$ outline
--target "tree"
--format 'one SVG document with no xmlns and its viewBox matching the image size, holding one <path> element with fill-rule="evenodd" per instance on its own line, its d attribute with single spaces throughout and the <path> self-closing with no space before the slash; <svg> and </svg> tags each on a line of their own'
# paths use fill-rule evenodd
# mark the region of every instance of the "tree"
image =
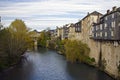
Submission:
<svg viewBox="0 0 120 80">
<path fill-rule="evenodd" d="M 4 56 L 5 54 L 4 59 L 6 59 L 6 61 L 8 61 L 9 66 L 10 65 L 16 64 L 19 60 L 22 54 L 24 54 L 24 53 L 28 48 L 32 41 L 30 37 L 29 30 L 26 26 L 24 22 L 22 20 L 16 19 L 16 20 L 12 22 L 8 28 L 2 30 L 0 34 L 0 40 L 1 38 L 0 42 L 1 46 L 0 47 L 0 53 L 2 54 L 2 58 L 4 53 Z"/>
<path fill-rule="evenodd" d="M 38 39 L 38 45 L 43 46 L 41 47 L 46 47 L 47 43 L 47 40 L 50 40 L 50 32 L 48 31 L 42 31 Z"/>
<path fill-rule="evenodd" d="M 10 34 L 11 32 L 11 37 L 9 46 L 9 50 L 11 54 L 13 53 L 14 54 L 19 53 L 17 54 L 21 54 L 24 53 L 27 49 L 29 45 L 29 43 L 31 40 L 30 39 L 29 30 L 26 26 L 24 22 L 21 20 L 16 19 L 16 20 L 12 22 L 9 28 Z M 12 50 L 12 53 L 11 52 Z"/>
<path fill-rule="evenodd" d="M 9 29 L 4 29 L 0 30 L 0 69 L 7 67 L 9 65 L 8 62 L 8 51 L 7 46 L 8 48 L 7 44 L 8 46 L 8 39 L 10 38 L 10 34 L 8 30 Z"/>
</svg>

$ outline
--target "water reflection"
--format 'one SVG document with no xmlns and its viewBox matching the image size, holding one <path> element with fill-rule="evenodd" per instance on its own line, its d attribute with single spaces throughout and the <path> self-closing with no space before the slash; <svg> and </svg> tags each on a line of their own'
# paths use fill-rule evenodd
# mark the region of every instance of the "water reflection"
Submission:
<svg viewBox="0 0 120 80">
<path fill-rule="evenodd" d="M 68 62 L 66 67 L 68 74 L 76 80 L 81 80 L 79 79 L 84 80 L 113 80 L 111 77 L 107 76 L 108 75 L 99 70 L 93 67 L 89 66 L 85 64 L 78 64 L 72 63 L 72 64 Z"/>
<path fill-rule="evenodd" d="M 29 52 L 25 54 L 26 59 L 22 62 L 23 63 L 19 65 L 9 71 L 2 74 L 2 76 L 0 76 L 0 80 L 113 80 L 113 79 L 109 77 L 109 76 L 102 72 L 94 68 L 84 64 L 72 64 L 68 62 L 67 62 L 63 56 L 58 54 L 54 51 L 53 51 L 46 49 L 41 49 L 37 52 Z"/>
<path fill-rule="evenodd" d="M 26 62 L 28 63 L 25 63 L 21 66 L 22 65 L 18 65 L 14 68 L 16 69 L 13 69 L 8 72 L 4 73 L 3 78 L 3 80 L 30 80 L 30 76 L 32 76 L 32 72 L 34 68 L 33 69 L 33 64 L 30 62 Z M 1 79 L 0 78 L 0 80 L 1 80 Z"/>
</svg>

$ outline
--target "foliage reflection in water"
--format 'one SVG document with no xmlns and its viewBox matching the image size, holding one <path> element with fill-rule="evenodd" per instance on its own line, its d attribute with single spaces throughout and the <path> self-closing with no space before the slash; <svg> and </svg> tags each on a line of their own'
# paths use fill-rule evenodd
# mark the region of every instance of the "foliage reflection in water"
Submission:
<svg viewBox="0 0 120 80">
<path fill-rule="evenodd" d="M 40 51 L 36 52 L 27 52 L 25 55 L 26 59 L 23 60 L 21 64 L 20 64 L 14 68 L 6 72 L 5 72 L 0 75 L 0 80 L 114 80 L 106 74 L 102 72 L 95 68 L 89 66 L 85 64 L 81 64 L 73 63 L 73 64 L 66 61 L 65 57 L 56 53 L 57 52 L 46 49 L 40 49 Z"/>
</svg>

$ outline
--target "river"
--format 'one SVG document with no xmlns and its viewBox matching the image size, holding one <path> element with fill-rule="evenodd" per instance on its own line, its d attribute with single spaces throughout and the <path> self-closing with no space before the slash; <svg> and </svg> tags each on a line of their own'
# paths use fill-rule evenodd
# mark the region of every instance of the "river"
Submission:
<svg viewBox="0 0 120 80">
<path fill-rule="evenodd" d="M 25 57 L 27 58 L 23 60 L 21 64 L 18 65 L 12 69 L 9 70 L 1 74 L 0 75 L 0 80 L 113 80 L 113 79 L 103 72 L 97 69 L 98 68 L 91 67 L 85 64 L 80 64 L 67 62 L 64 56 L 57 54 L 57 52 L 55 51 L 50 50 L 46 49 L 40 49 L 39 51 L 33 52 L 26 52 Z"/>
</svg>

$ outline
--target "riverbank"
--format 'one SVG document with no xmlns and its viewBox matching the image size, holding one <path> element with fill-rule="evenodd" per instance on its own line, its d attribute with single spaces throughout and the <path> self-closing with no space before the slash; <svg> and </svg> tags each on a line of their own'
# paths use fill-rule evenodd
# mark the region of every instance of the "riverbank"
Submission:
<svg viewBox="0 0 120 80">
<path fill-rule="evenodd" d="M 82 62 L 86 62 L 89 65 L 94 66 L 99 68 L 103 71 L 108 74 L 115 79 L 119 76 L 118 72 L 118 68 L 119 64 L 120 64 L 118 60 L 119 60 L 119 54 L 118 54 L 120 50 L 120 46 L 116 47 L 111 43 L 103 42 L 102 43 L 97 41 L 91 40 L 90 38 L 89 43 L 86 43 L 85 45 L 89 46 L 87 49 L 88 51 L 85 53 L 83 54 L 83 52 L 87 51 L 86 50 L 85 48 L 84 50 L 84 43 L 86 42 L 82 42 L 82 46 L 81 43 L 79 46 L 78 41 L 76 44 L 76 40 L 61 40 L 57 39 L 52 42 L 50 40 L 49 44 L 51 42 L 52 45 L 54 42 L 55 46 L 51 48 L 55 48 L 58 52 L 59 54 L 66 55 L 66 54 L 69 56 L 66 56 L 66 58 L 73 61 L 73 62 L 78 61 L 79 57 L 77 56 L 82 56 L 80 57 L 84 59 L 82 59 Z M 84 54 L 87 55 L 88 56 L 87 58 L 83 58 L 84 57 Z M 67 54 L 65 49 L 66 47 L 67 49 L 67 51 L 68 53 Z M 66 46 L 65 48 L 66 44 L 67 42 L 67 47 Z M 89 47 L 90 49 L 90 50 L 89 52 Z M 81 63 L 81 60 L 80 61 Z"/>
<path fill-rule="evenodd" d="M 116 80 L 120 80 L 120 78 L 117 78 L 113 75 L 107 71 L 106 71 L 102 69 L 97 65 L 93 63 L 91 64 L 87 64 L 89 63 L 81 62 L 84 64 L 90 67 L 96 68 L 97 69 L 105 73 L 109 76 L 115 80 L 118 79 Z M 65 56 L 62 52 L 58 51 L 57 52 L 58 54 L 64 56 Z M 74 63 L 80 64 L 81 64 L 81 63 L 77 61 Z"/>
<path fill-rule="evenodd" d="M 21 55 L 20 59 L 15 63 L 11 65 L 6 67 L 6 68 L 1 69 L 0 72 L 1 74 L 7 72 L 12 69 L 13 69 L 18 65 L 21 63 L 22 63 L 22 62 L 25 57 L 24 55 L 25 53 L 22 55 Z"/>
</svg>

